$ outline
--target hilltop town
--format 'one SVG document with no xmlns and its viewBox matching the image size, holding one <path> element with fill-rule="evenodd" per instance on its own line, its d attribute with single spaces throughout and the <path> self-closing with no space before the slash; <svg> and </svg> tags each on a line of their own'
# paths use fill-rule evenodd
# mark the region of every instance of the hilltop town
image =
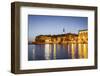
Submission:
<svg viewBox="0 0 100 76">
<path fill-rule="evenodd" d="M 81 43 L 87 44 L 88 42 L 88 30 L 81 30 L 77 33 L 79 34 L 69 33 L 62 34 L 54 35 L 42 35 L 36 36 L 35 41 L 32 42 L 32 44 L 61 44 L 74 43 L 78 43 L 83 44 Z"/>
</svg>

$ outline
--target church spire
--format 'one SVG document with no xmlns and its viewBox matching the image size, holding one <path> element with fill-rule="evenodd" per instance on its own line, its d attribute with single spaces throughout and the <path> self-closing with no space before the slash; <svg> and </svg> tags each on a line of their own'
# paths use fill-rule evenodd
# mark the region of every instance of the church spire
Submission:
<svg viewBox="0 0 100 76">
<path fill-rule="evenodd" d="M 65 28 L 63 28 L 63 32 L 65 35 Z"/>
</svg>

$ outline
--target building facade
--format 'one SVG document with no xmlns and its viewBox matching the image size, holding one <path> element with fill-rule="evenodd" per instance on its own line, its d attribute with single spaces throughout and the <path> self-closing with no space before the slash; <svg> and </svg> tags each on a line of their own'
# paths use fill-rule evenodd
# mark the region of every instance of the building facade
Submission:
<svg viewBox="0 0 100 76">
<path fill-rule="evenodd" d="M 86 30 L 80 30 L 78 34 L 69 33 L 65 34 L 53 35 L 40 35 L 35 38 L 35 43 L 56 43 L 60 44 L 64 43 L 62 44 L 71 43 L 88 43 L 88 31 Z"/>
<path fill-rule="evenodd" d="M 86 30 L 80 30 L 78 34 L 78 43 L 88 43 L 88 31 Z"/>
</svg>

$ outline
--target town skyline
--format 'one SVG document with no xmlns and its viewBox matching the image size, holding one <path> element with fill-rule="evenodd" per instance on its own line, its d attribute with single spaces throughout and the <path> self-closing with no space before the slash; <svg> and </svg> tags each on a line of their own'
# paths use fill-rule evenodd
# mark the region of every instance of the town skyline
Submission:
<svg viewBox="0 0 100 76">
<path fill-rule="evenodd" d="M 29 30 L 28 35 L 28 41 L 33 41 L 34 40 L 36 36 L 41 35 L 54 35 L 68 33 L 73 33 L 78 34 L 78 31 L 81 30 L 87 29 L 88 25 L 87 27 L 88 23 L 86 22 L 88 22 L 88 18 L 86 17 L 78 17 L 64 16 L 48 16 L 34 15 L 29 15 L 28 18 L 28 32 Z"/>
</svg>

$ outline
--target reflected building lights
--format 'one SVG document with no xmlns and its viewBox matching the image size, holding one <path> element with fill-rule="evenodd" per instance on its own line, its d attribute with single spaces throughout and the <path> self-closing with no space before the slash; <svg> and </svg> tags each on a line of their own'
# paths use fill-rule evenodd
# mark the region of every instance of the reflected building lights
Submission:
<svg viewBox="0 0 100 76">
<path fill-rule="evenodd" d="M 46 60 L 50 59 L 50 50 L 49 46 L 51 45 L 47 44 L 45 46 L 45 58 Z"/>
<path fill-rule="evenodd" d="M 29 59 L 33 60 L 32 59 L 34 60 L 39 59 L 37 60 L 42 59 L 46 60 L 57 59 L 64 59 L 62 58 L 67 59 L 77 59 L 75 58 L 81 59 L 88 58 L 88 44 L 77 44 L 79 45 L 75 44 L 65 44 L 67 45 L 63 44 L 65 45 L 51 44 L 44 44 L 46 45 L 41 44 L 41 45 L 35 45 L 33 49 L 32 50 L 32 56 L 29 57 L 33 57 Z M 39 57 L 43 57 L 44 58 L 39 58 Z M 42 47 L 40 46 L 42 45 Z"/>
<path fill-rule="evenodd" d="M 55 60 L 56 58 L 56 44 L 54 44 L 53 56 Z"/>
<path fill-rule="evenodd" d="M 40 49 L 40 52 L 42 48 L 43 48 L 44 54 L 43 54 L 46 60 L 50 60 L 51 58 L 54 59 L 67 57 L 65 58 L 70 59 L 81 58 L 79 59 L 84 58 L 88 58 L 88 34 L 87 30 L 80 30 L 78 34 L 66 33 L 68 34 L 55 35 L 51 36 L 53 35 L 43 35 L 37 36 L 35 40 L 37 41 L 32 43 L 35 44 L 44 45 L 44 47 L 41 47 L 41 49 L 39 45 L 38 49 L 39 47 Z M 32 49 L 33 53 L 33 58 L 34 60 L 36 56 L 35 54 L 37 50 L 35 49 L 36 47 L 34 47 L 33 51 Z M 63 55 L 65 56 L 63 56 L 61 56 L 60 53 Z M 68 55 L 66 56 L 64 55 Z"/>
<path fill-rule="evenodd" d="M 78 44 L 78 52 L 79 58 L 82 58 L 82 50 L 83 52 L 82 48 L 82 44 Z"/>
<path fill-rule="evenodd" d="M 88 58 L 88 44 L 78 44 L 78 46 L 79 58 Z"/>
<path fill-rule="evenodd" d="M 71 45 L 72 55 L 72 59 L 76 58 L 75 57 L 75 49 L 74 44 Z"/>
<path fill-rule="evenodd" d="M 88 45 L 87 44 L 83 44 L 83 50 L 84 58 L 87 58 L 88 56 Z"/>
<path fill-rule="evenodd" d="M 33 58 L 34 60 L 35 58 L 35 46 L 33 50 L 32 48 Z"/>
</svg>

